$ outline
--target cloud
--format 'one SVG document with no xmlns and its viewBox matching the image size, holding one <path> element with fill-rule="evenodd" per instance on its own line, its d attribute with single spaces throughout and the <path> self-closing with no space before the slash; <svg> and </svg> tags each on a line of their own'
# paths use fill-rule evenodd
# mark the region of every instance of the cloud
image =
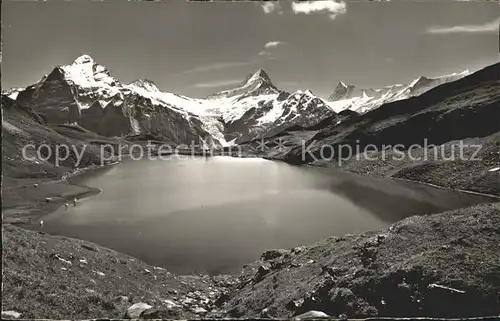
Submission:
<svg viewBox="0 0 500 321">
<path fill-rule="evenodd" d="M 282 14 L 283 12 L 280 5 L 278 1 L 267 1 L 269 2 L 264 2 L 261 6 L 265 14 L 269 14 L 276 11 L 278 14 Z"/>
<path fill-rule="evenodd" d="M 232 80 L 216 81 L 205 83 L 198 83 L 193 85 L 193 87 L 200 88 L 210 88 L 223 87 L 232 85 L 239 84 L 241 83 L 241 79 L 237 80 Z"/>
<path fill-rule="evenodd" d="M 284 42 L 278 41 L 269 41 L 264 45 L 264 49 L 257 54 L 260 56 L 265 56 L 269 57 L 273 55 L 272 54 L 270 51 L 274 48 L 275 48 L 284 44 Z"/>
<path fill-rule="evenodd" d="M 498 32 L 499 28 L 500 19 L 496 19 L 496 20 L 482 24 L 470 25 L 460 25 L 448 27 L 438 26 L 429 27 L 427 30 L 427 33 L 434 34 L 441 34 L 464 33 L 491 33 Z"/>
<path fill-rule="evenodd" d="M 345 2 L 341 1 L 338 2 L 333 0 L 320 0 L 316 1 L 292 2 L 292 9 L 295 14 L 305 14 L 307 15 L 317 13 L 328 13 L 331 20 L 335 19 L 338 14 L 345 14 L 347 10 Z"/>
<path fill-rule="evenodd" d="M 269 49 L 275 47 L 276 47 L 283 44 L 283 42 L 279 41 L 269 41 L 271 42 L 267 42 L 264 46 L 265 49 Z"/>
<path fill-rule="evenodd" d="M 227 62 L 225 63 L 215 63 L 208 65 L 201 66 L 186 70 L 181 73 L 183 74 L 187 74 L 198 73 L 216 70 L 232 68 L 251 64 L 251 62 Z"/>
</svg>

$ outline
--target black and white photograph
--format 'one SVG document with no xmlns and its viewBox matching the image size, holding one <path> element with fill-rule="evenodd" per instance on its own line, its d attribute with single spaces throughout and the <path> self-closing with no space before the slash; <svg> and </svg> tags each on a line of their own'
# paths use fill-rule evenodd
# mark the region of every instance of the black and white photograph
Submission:
<svg viewBox="0 0 500 321">
<path fill-rule="evenodd" d="M 5 0 L 1 2 L 2 228 L 2 320 L 162 319 L 167 320 L 435 320 L 500 320 L 500 4 L 498 0 L 357 0 L 275 1 Z"/>
</svg>

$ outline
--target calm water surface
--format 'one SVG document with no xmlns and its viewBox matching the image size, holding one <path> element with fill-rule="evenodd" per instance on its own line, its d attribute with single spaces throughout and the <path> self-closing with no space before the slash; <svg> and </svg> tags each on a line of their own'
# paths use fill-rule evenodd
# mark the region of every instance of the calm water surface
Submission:
<svg viewBox="0 0 500 321">
<path fill-rule="evenodd" d="M 99 170 L 80 177 L 74 182 L 103 189 L 100 195 L 81 200 L 76 207 L 62 208 L 43 218 L 45 232 L 88 240 L 137 257 L 151 264 L 164 267 L 176 273 L 206 272 L 211 274 L 239 272 L 242 265 L 257 259 L 265 249 L 284 248 L 313 243 L 327 237 L 383 228 L 404 217 L 416 214 L 432 213 L 485 201 L 483 197 L 431 188 L 421 185 L 358 176 L 330 170 L 292 166 L 282 163 L 258 159 L 244 159 L 225 157 L 184 159 L 127 161 L 113 167 Z"/>
</svg>

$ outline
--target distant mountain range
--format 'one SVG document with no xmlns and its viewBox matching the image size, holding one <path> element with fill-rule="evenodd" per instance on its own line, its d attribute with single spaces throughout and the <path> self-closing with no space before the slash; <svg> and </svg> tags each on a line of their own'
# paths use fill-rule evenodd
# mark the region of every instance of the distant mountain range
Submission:
<svg viewBox="0 0 500 321">
<path fill-rule="evenodd" d="M 456 80 L 469 74 L 468 71 L 436 78 L 421 77 L 407 85 L 396 85 L 379 89 L 363 89 L 339 82 L 333 94 L 326 100 L 316 96 L 309 90 L 288 93 L 274 86 L 268 74 L 261 69 L 246 77 L 240 86 L 213 94 L 203 99 L 193 98 L 162 91 L 150 80 L 140 79 L 127 84 L 122 83 L 113 77 L 107 68 L 97 63 L 89 55 L 81 55 L 72 64 L 58 66 L 36 83 L 24 89 L 16 88 L 1 92 L 20 103 L 31 107 L 47 121 L 54 123 L 76 123 L 103 136 L 121 136 L 142 134 L 146 133 L 159 136 L 176 143 L 201 143 L 211 146 L 218 146 L 245 142 L 263 135 L 272 135 L 287 128 L 297 125 L 305 127 L 317 124 L 347 108 L 362 114 L 385 103 L 419 95 L 432 88 L 444 83 Z"/>
<path fill-rule="evenodd" d="M 347 85 L 342 82 L 339 82 L 333 94 L 328 98 L 329 104 L 334 110 L 339 111 L 345 109 L 350 109 L 359 113 L 364 113 L 370 110 L 378 107 L 383 104 L 420 95 L 433 88 L 439 85 L 460 79 L 470 74 L 469 69 L 459 73 L 455 73 L 435 78 L 429 78 L 422 76 L 407 84 L 398 84 L 377 89 L 370 88 L 366 89 L 360 88 L 354 85 Z"/>
</svg>

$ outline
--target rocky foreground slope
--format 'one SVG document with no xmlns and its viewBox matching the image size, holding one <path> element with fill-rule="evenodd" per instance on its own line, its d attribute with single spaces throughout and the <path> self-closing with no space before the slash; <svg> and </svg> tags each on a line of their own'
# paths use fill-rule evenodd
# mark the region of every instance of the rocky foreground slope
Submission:
<svg viewBox="0 0 500 321">
<path fill-rule="evenodd" d="M 177 276 L 161 268 L 149 265 L 136 259 L 106 248 L 84 241 L 62 237 L 46 235 L 42 232 L 26 230 L 10 225 L 3 225 L 2 230 L 3 237 L 2 252 L 3 278 L 2 311 L 15 311 L 23 319 L 57 319 L 120 318 L 138 318 L 141 314 L 145 318 L 159 318 L 174 319 L 199 317 L 218 310 L 214 302 L 232 281 L 233 277 Z"/>
<path fill-rule="evenodd" d="M 312 245 L 288 250 L 272 250 L 263 254 L 261 260 L 246 266 L 237 283 L 229 293 L 224 308 L 231 317 L 290 317 L 312 310 L 322 311 L 332 316 L 346 315 L 350 317 L 395 316 L 469 317 L 474 316 L 500 315 L 500 252 L 496 249 L 500 236 L 500 202 L 428 216 L 411 217 L 393 225 L 388 230 L 330 238 Z"/>
</svg>

